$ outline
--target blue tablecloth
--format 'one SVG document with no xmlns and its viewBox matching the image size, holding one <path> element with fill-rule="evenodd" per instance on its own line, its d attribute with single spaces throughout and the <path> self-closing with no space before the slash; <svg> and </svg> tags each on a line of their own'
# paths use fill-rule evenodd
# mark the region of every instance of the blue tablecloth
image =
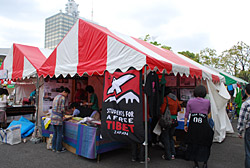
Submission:
<svg viewBox="0 0 250 168">
<path fill-rule="evenodd" d="M 105 152 L 114 150 L 125 146 L 126 144 L 123 143 L 106 140 L 100 138 L 100 132 L 98 128 L 80 124 L 74 123 L 65 120 L 64 125 L 64 135 L 63 142 L 71 146 L 76 149 L 76 154 L 90 159 L 94 159 L 97 158 L 97 154 L 100 154 Z M 51 124 L 46 130 L 44 126 L 43 119 L 42 121 L 42 136 L 47 137 L 51 134 L 53 134 L 53 130 Z"/>
</svg>

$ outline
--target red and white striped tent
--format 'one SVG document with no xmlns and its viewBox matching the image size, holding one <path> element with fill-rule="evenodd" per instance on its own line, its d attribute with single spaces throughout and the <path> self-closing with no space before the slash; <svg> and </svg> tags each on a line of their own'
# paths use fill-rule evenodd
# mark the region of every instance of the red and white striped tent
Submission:
<svg viewBox="0 0 250 168">
<path fill-rule="evenodd" d="M 118 69 L 124 72 L 128 70 L 130 67 L 134 67 L 135 69 L 140 70 L 146 65 L 152 70 L 156 68 L 161 72 L 165 69 L 167 73 L 171 73 L 189 76 L 212 80 L 218 82 L 224 79 L 224 77 L 189 59 L 184 56 L 174 54 L 173 52 L 152 45 L 145 41 L 128 36 L 111 30 L 93 23 L 92 23 L 79 19 L 69 32 L 48 58 L 38 71 L 39 76 L 56 76 L 63 75 L 64 77 L 68 75 L 73 76 L 77 74 L 81 76 L 85 74 L 91 75 L 96 74 L 102 75 L 106 69 L 111 73 Z"/>
<path fill-rule="evenodd" d="M 14 43 L 11 48 L 2 65 L 0 68 L 0 70 L 6 69 L 8 74 L 8 79 L 12 80 L 28 78 L 33 76 L 36 75 L 37 71 L 45 61 L 47 58 L 52 52 L 52 50 L 48 49 L 43 49 L 31 46 L 30 46 L 19 44 Z"/>
</svg>

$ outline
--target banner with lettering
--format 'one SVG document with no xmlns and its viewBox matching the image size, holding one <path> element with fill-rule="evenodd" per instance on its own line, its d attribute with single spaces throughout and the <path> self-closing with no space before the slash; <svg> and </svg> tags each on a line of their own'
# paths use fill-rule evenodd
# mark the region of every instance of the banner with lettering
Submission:
<svg viewBox="0 0 250 168">
<path fill-rule="evenodd" d="M 140 71 L 130 70 L 124 73 L 122 72 L 115 72 L 111 75 L 109 72 L 105 72 L 104 83 L 104 89 L 102 105 L 101 129 L 101 133 L 104 138 L 108 138 L 115 141 L 126 142 L 130 142 L 132 141 L 140 143 L 144 142 L 144 137 L 143 114 L 142 91 L 141 76 L 142 76 Z"/>
</svg>

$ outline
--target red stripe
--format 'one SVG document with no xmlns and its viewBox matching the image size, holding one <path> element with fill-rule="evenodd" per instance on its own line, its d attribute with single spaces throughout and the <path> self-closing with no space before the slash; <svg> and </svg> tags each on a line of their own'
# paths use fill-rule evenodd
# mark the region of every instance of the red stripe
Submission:
<svg viewBox="0 0 250 168">
<path fill-rule="evenodd" d="M 212 73 L 212 81 L 215 82 L 220 82 L 220 78 L 216 75 L 213 75 Z"/>
<path fill-rule="evenodd" d="M 135 40 L 142 45 L 152 51 L 166 59 L 178 65 L 185 66 L 190 68 L 190 74 L 193 78 L 194 75 L 198 77 L 202 77 L 202 70 L 194 65 L 186 61 L 177 55 L 172 52 L 172 51 L 161 49 L 149 43 L 139 39 L 133 38 Z M 158 64 L 156 64 L 155 63 L 155 67 L 156 65 L 159 69 Z M 165 68 L 169 70 L 171 68 L 167 67 Z M 169 66 L 168 64 L 165 66 Z M 148 60 L 150 60 L 149 58 Z M 170 62 L 169 64 L 171 64 Z M 171 69 L 172 70 L 172 67 Z"/>
<path fill-rule="evenodd" d="M 16 44 L 13 44 L 13 64 L 12 69 L 13 67 L 12 79 L 14 79 L 21 78 L 23 73 L 24 60 L 24 56 L 23 54 L 18 48 Z"/>
<path fill-rule="evenodd" d="M 103 74 L 106 69 L 107 57 L 107 34 L 102 31 L 98 29 L 94 28 L 93 24 L 86 23 L 86 22 L 80 19 L 79 21 L 78 38 L 78 56 L 79 56 L 78 60 L 79 60 L 77 68 L 77 72 L 81 77 L 84 73 L 88 73 L 90 75 L 97 72 L 99 74 Z"/>
<path fill-rule="evenodd" d="M 39 48 L 31 46 L 23 45 L 19 44 L 15 44 L 16 48 L 18 48 L 22 54 L 23 57 L 24 55 L 27 59 L 34 67 L 36 69 L 40 68 L 42 64 L 43 64 L 46 59 L 46 58 L 40 50 Z"/>
<path fill-rule="evenodd" d="M 56 59 L 57 52 L 57 48 L 55 48 L 51 55 L 48 58 L 41 67 L 42 68 L 38 69 L 38 75 L 39 77 L 43 75 L 45 77 L 49 75 L 51 77 L 53 77 L 55 73 Z"/>
</svg>

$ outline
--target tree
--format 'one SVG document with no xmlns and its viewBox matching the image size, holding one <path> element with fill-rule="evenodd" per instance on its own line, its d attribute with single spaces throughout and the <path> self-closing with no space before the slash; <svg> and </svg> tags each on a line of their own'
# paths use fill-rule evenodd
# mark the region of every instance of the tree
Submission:
<svg viewBox="0 0 250 168">
<path fill-rule="evenodd" d="M 169 50 L 171 51 L 171 47 L 169 46 L 164 45 L 160 47 L 167 50 Z"/>
<path fill-rule="evenodd" d="M 144 41 L 149 41 L 150 39 L 150 35 L 148 34 L 142 39 L 143 38 L 138 38 Z"/>
<path fill-rule="evenodd" d="M 171 50 L 171 47 L 165 45 L 161 45 L 161 43 L 158 43 L 158 42 L 154 40 L 152 42 L 152 37 L 148 34 L 143 38 L 138 38 L 144 41 L 146 41 L 153 45 L 157 46 L 161 46 L 159 47 L 169 50 Z"/>
<path fill-rule="evenodd" d="M 181 51 L 183 52 L 178 52 L 178 53 L 183 55 L 199 63 L 200 62 L 199 55 L 200 54 L 196 54 L 188 51 Z"/>
<path fill-rule="evenodd" d="M 249 82 L 250 76 L 250 70 L 246 71 L 240 71 L 238 75 L 237 76 L 242 79 Z"/>
<path fill-rule="evenodd" d="M 215 49 L 206 48 L 200 51 L 200 63 L 203 64 L 216 68 L 219 68 L 220 66 L 219 64 L 220 58 L 217 56 L 216 51 Z"/>
<path fill-rule="evenodd" d="M 250 52 L 250 47 L 245 43 L 241 41 L 242 42 L 239 42 L 230 49 L 228 50 L 223 51 L 222 55 L 220 56 L 221 60 L 221 65 L 226 65 L 225 69 L 229 72 L 235 76 L 237 76 L 241 71 L 245 72 L 249 71 L 249 67 L 250 57 L 249 58 Z M 246 73 L 241 73 L 241 75 L 244 74 L 246 75 Z"/>
</svg>

